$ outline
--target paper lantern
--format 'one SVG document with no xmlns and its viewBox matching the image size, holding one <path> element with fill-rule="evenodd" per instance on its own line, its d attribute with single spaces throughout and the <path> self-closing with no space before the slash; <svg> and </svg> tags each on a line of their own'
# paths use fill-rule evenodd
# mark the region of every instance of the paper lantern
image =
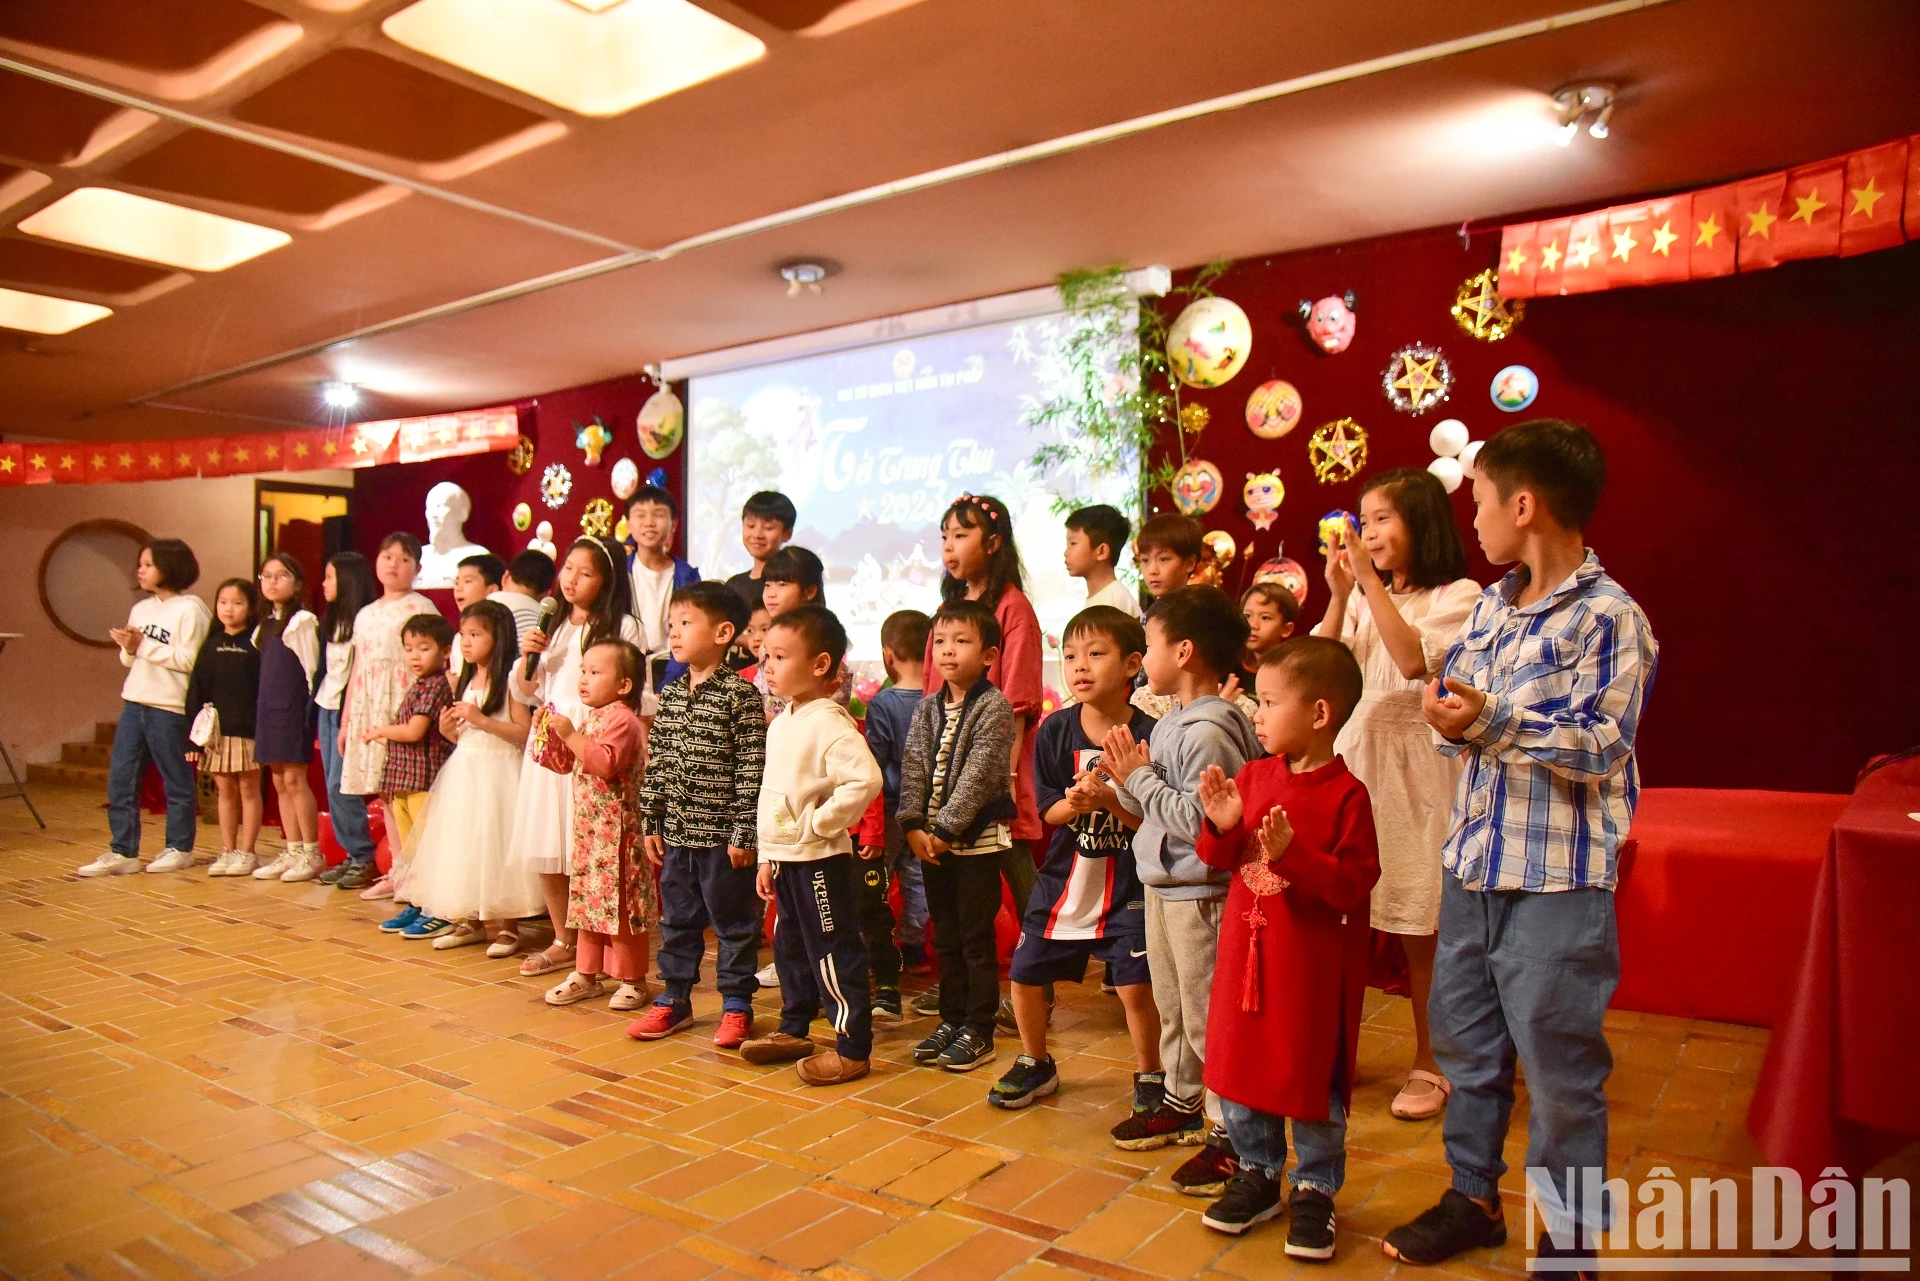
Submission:
<svg viewBox="0 0 1920 1281">
<path fill-rule="evenodd" d="M 1224 481 L 1219 468 L 1213 463 L 1203 460 L 1191 460 L 1175 474 L 1170 486 L 1171 495 L 1176 508 L 1183 516 L 1195 517 L 1207 513 L 1217 504 L 1223 491 Z"/>
<path fill-rule="evenodd" d="M 1458 459 L 1453 457 L 1437 457 L 1428 465 L 1428 471 L 1438 478 L 1447 492 L 1451 493 L 1458 489 L 1464 475 L 1462 466 Z"/>
<path fill-rule="evenodd" d="M 1358 527 L 1358 519 L 1352 512 L 1342 509 L 1335 509 L 1322 517 L 1318 522 L 1317 531 L 1319 549 L 1323 554 L 1345 538 L 1349 525 Z"/>
<path fill-rule="evenodd" d="M 614 463 L 610 471 L 610 482 L 614 495 L 623 501 L 631 497 L 638 487 L 640 482 L 638 467 L 631 458 L 620 458 Z"/>
<path fill-rule="evenodd" d="M 1477 476 L 1475 462 L 1484 442 L 1480 441 L 1470 441 L 1459 453 L 1458 458 L 1465 476 L 1472 479 Z"/>
<path fill-rule="evenodd" d="M 1310 580 L 1304 568 L 1295 560 L 1282 556 L 1277 556 L 1263 563 L 1254 575 L 1254 583 L 1276 582 L 1286 586 L 1300 605 L 1304 606 L 1308 596 Z"/>
<path fill-rule="evenodd" d="M 1168 332 L 1166 352 L 1170 367 L 1182 383 L 1199 389 L 1222 386 L 1243 368 L 1251 349 L 1251 324 L 1244 310 L 1227 298 L 1207 297 L 1197 300 L 1182 311 Z"/>
<path fill-rule="evenodd" d="M 1500 370 L 1493 378 L 1489 390 L 1490 397 L 1496 406 L 1506 412 L 1519 412 L 1532 404 L 1539 392 L 1539 379 L 1529 367 L 1522 365 L 1510 365 Z"/>
<path fill-rule="evenodd" d="M 685 420 L 684 405 L 671 390 L 664 388 L 650 396 L 639 412 L 636 424 L 640 444 L 647 456 L 657 460 L 666 458 L 678 448 L 684 438 Z"/>
<path fill-rule="evenodd" d="M 1277 509 L 1285 499 L 1285 487 L 1276 471 L 1267 471 L 1260 473 L 1248 473 L 1243 490 L 1243 498 L 1247 511 L 1247 517 L 1257 530 L 1269 529 L 1276 518 Z"/>
<path fill-rule="evenodd" d="M 1451 418 L 1440 421 L 1431 431 L 1429 437 L 1430 448 L 1438 457 L 1456 457 L 1469 441 L 1469 430 L 1461 420 Z"/>
<path fill-rule="evenodd" d="M 1300 423 L 1303 413 L 1303 401 L 1299 392 L 1291 383 L 1281 380 L 1273 380 L 1260 384 L 1250 395 L 1246 404 L 1246 420 L 1249 430 L 1258 437 L 1271 440 L 1283 437 Z"/>
</svg>

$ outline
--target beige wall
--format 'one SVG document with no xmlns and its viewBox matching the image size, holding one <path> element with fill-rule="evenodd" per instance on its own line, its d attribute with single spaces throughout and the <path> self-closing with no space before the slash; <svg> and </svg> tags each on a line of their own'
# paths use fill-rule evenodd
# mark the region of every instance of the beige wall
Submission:
<svg viewBox="0 0 1920 1281">
<path fill-rule="evenodd" d="M 40 608 L 36 578 L 39 562 L 51 540 L 78 521 L 106 517 L 130 521 L 157 537 L 179 537 L 193 548 L 202 570 L 195 591 L 204 597 L 222 578 L 250 575 L 255 480 L 267 477 L 244 476 L 91 486 L 46 485 L 0 489 L 0 534 L 7 551 L 0 559 L 0 632 L 25 633 L 0 653 L 0 733 L 16 762 L 57 760 L 62 741 L 88 739 L 95 721 L 117 719 L 123 670 L 114 651 L 83 646 L 57 630 Z M 295 482 L 352 486 L 352 472 L 320 471 L 280 477 Z"/>
</svg>

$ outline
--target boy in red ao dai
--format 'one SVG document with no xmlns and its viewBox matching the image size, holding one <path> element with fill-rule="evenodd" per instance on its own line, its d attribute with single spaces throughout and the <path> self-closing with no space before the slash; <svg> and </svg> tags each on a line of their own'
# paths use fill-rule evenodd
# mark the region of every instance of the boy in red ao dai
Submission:
<svg viewBox="0 0 1920 1281">
<path fill-rule="evenodd" d="M 1248 763 L 1232 781 L 1216 766 L 1200 777 L 1199 794 L 1207 819 L 1195 849 L 1205 864 L 1234 873 L 1223 919 L 1207 1024 L 1206 1087 L 1221 1099 L 1222 1117 L 1241 1165 L 1202 1222 L 1234 1235 L 1280 1213 L 1279 1175 L 1286 1161 L 1289 1120 L 1295 1149 L 1287 1255 L 1326 1260 L 1334 1250 L 1333 1198 L 1344 1180 L 1345 1113 L 1349 1110 L 1368 951 L 1370 892 L 1380 875 L 1369 793 L 1334 752 L 1333 741 L 1361 697 L 1363 675 L 1347 647 L 1325 638 L 1307 637 L 1287 642 L 1264 655 L 1257 673 L 1256 732 L 1271 756 Z"/>
</svg>

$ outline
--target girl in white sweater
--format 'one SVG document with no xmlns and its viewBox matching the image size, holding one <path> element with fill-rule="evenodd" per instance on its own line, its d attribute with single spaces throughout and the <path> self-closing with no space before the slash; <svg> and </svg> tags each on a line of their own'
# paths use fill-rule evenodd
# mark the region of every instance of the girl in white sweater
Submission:
<svg viewBox="0 0 1920 1281">
<path fill-rule="evenodd" d="M 140 871 L 140 782 L 149 761 L 158 768 L 164 783 L 167 808 L 164 850 L 145 867 L 151 873 L 190 869 L 198 817 L 193 767 L 188 761 L 188 717 L 185 707 L 188 680 L 211 621 L 207 604 L 187 591 L 200 572 L 193 551 L 179 539 L 156 539 L 141 549 L 136 568 L 137 586 L 151 595 L 134 605 L 126 627 L 109 629 L 128 674 L 122 688 L 123 708 L 113 744 L 108 781 L 110 848 L 77 872 L 86 878 Z"/>
</svg>

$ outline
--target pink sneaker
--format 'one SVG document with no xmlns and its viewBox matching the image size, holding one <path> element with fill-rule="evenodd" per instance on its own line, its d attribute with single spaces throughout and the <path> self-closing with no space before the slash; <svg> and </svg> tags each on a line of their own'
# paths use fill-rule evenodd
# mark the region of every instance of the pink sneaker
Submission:
<svg viewBox="0 0 1920 1281">
<path fill-rule="evenodd" d="M 394 897 L 394 891 L 390 877 L 382 876 L 365 889 L 361 891 L 359 897 L 364 900 L 373 900 L 390 899 Z"/>
</svg>

